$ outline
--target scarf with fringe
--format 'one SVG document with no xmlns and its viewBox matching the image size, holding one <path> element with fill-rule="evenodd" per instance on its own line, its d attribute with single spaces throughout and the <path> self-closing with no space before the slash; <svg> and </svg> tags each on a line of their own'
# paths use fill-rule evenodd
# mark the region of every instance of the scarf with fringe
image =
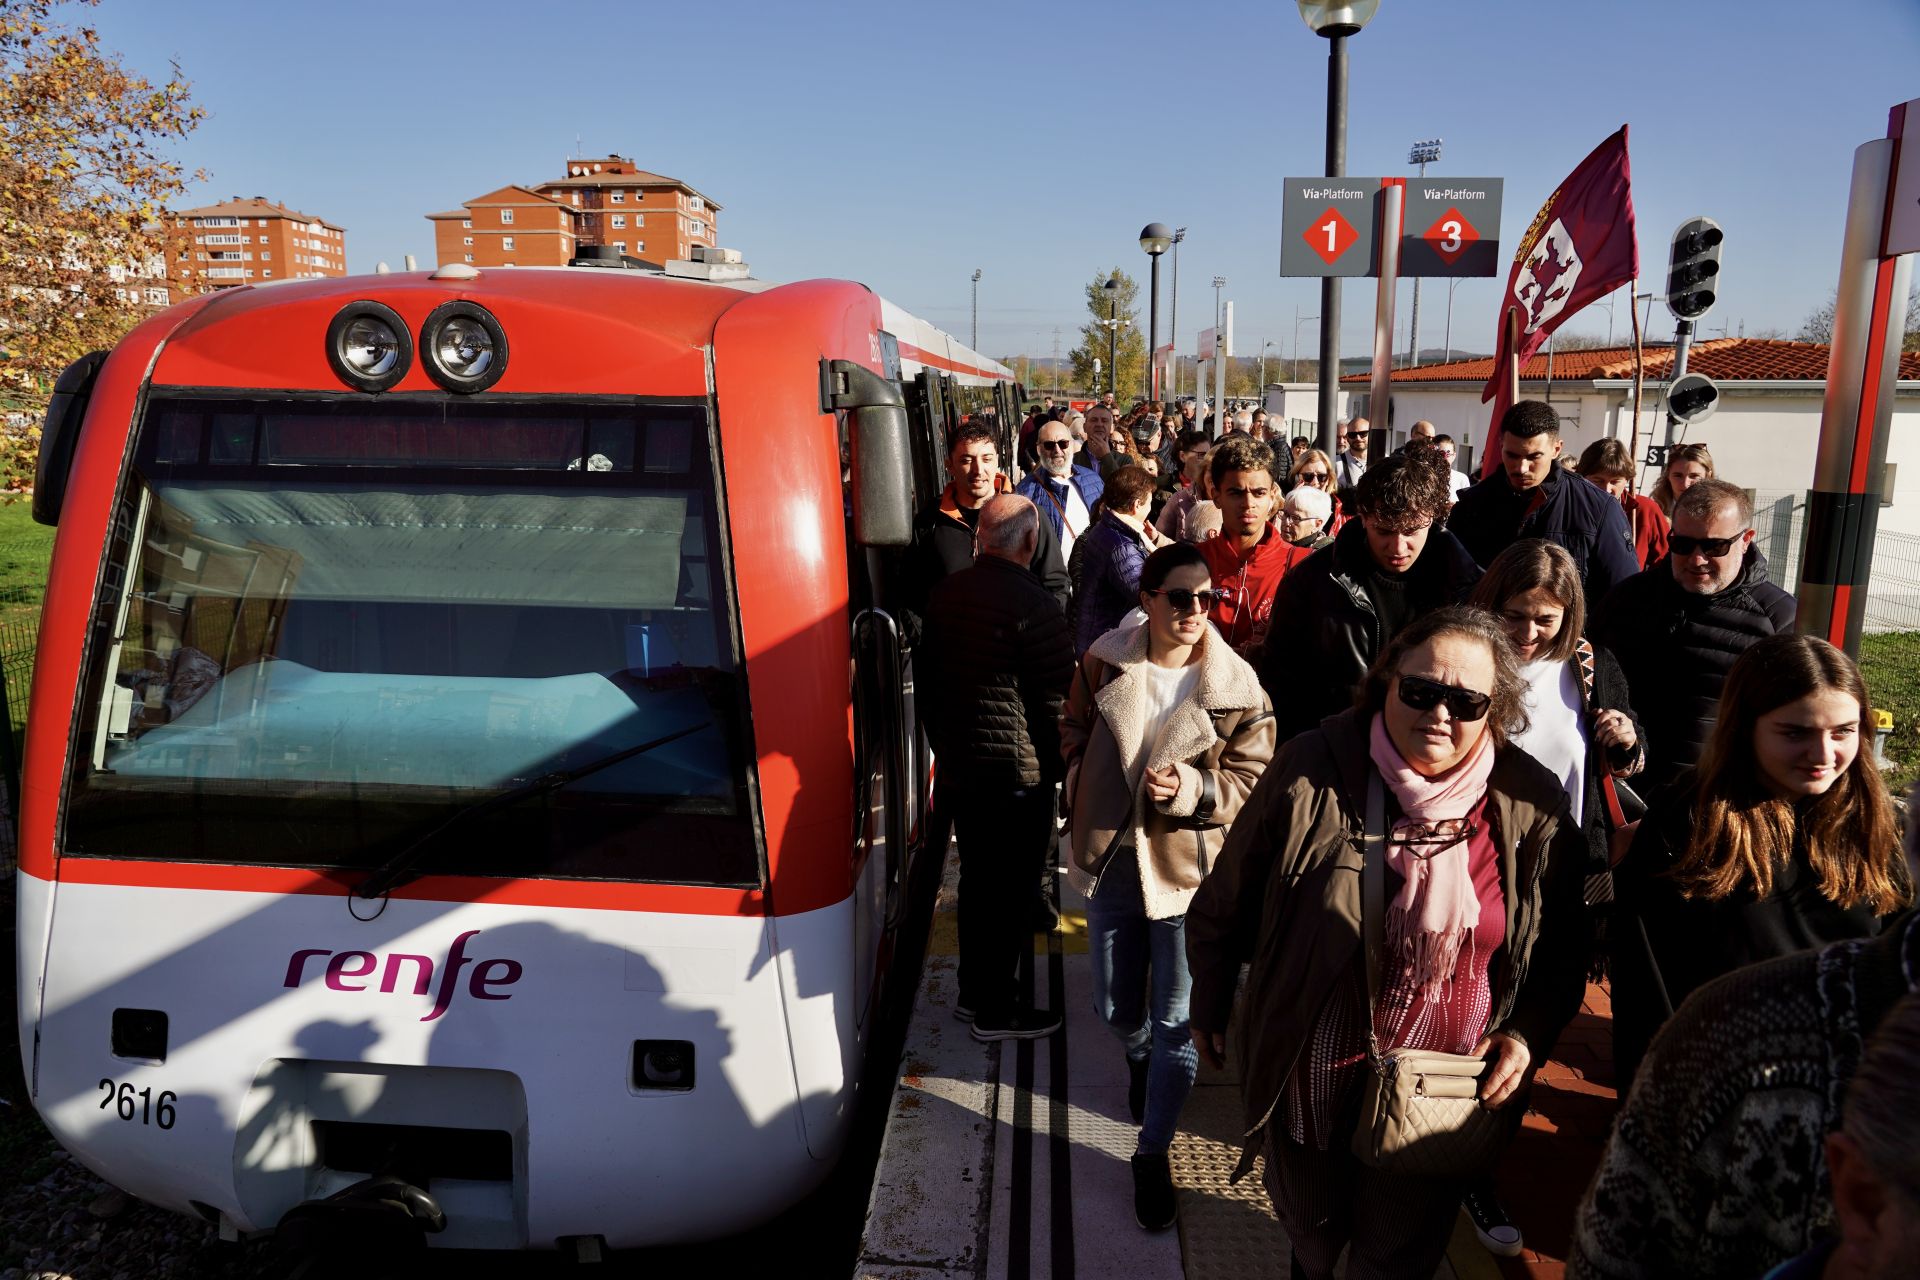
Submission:
<svg viewBox="0 0 1920 1280">
<path fill-rule="evenodd" d="M 1387 948 L 1430 1002 L 1444 999 L 1444 985 L 1455 973 L 1461 948 L 1479 922 L 1480 906 L 1472 881 L 1467 840 L 1458 841 L 1432 857 L 1416 857 L 1395 837 L 1425 824 L 1466 817 L 1484 798 L 1495 757 L 1491 732 L 1484 732 L 1468 757 L 1443 774 L 1429 778 L 1414 771 L 1387 735 L 1383 715 L 1375 715 L 1369 734 L 1370 757 L 1402 811 L 1388 836 L 1386 864 L 1405 878 L 1400 893 L 1386 911 L 1385 934 Z"/>
</svg>

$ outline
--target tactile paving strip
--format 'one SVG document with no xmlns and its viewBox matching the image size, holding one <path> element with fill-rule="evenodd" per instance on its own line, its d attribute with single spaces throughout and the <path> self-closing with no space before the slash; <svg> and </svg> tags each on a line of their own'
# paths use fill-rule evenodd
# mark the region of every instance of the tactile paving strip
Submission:
<svg viewBox="0 0 1920 1280">
<path fill-rule="evenodd" d="M 1236 1186 L 1228 1183 L 1240 1155 L 1238 1136 L 1241 1109 L 1239 1087 L 1204 1069 L 1181 1114 L 1181 1127 L 1171 1152 L 1174 1179 L 1179 1189 L 1180 1232 L 1187 1280 L 1289 1280 L 1289 1244 L 1275 1217 L 1256 1166 Z"/>
</svg>

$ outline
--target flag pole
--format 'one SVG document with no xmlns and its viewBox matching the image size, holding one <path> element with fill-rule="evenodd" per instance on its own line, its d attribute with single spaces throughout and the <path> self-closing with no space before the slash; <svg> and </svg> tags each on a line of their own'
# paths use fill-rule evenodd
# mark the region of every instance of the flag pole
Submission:
<svg viewBox="0 0 1920 1280">
<path fill-rule="evenodd" d="M 1643 383 L 1644 375 L 1642 333 L 1638 309 L 1630 287 L 1630 318 L 1632 322 L 1632 330 L 1634 361 L 1633 406 L 1629 445 L 1630 464 L 1633 470 L 1630 476 L 1631 491 L 1638 493 L 1639 458 L 1640 454 L 1639 431 L 1641 420 Z"/>
<path fill-rule="evenodd" d="M 1509 306 L 1505 314 L 1505 334 L 1508 365 L 1508 397 L 1509 407 L 1519 401 L 1520 365 L 1518 354 L 1520 338 L 1517 310 Z M 1498 435 L 1498 423 L 1492 433 Z"/>
</svg>

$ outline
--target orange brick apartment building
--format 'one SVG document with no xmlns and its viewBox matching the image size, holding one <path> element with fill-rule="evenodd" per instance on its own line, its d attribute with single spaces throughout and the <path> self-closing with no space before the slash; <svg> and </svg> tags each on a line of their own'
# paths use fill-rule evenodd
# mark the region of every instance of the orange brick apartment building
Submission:
<svg viewBox="0 0 1920 1280">
<path fill-rule="evenodd" d="M 167 283 L 171 302 L 219 288 L 270 281 L 345 276 L 344 228 L 258 196 L 248 199 L 236 197 L 220 204 L 169 212 L 165 217 Z"/>
<path fill-rule="evenodd" d="M 609 156 L 595 159 L 568 159 L 566 178 L 527 186 L 509 185 L 467 201 L 460 209 L 427 215 L 434 228 L 437 264 L 468 263 L 479 267 L 510 265 L 564 265 L 581 245 L 612 245 L 625 255 L 653 263 L 689 258 L 694 246 L 711 247 L 717 243 L 716 218 L 721 207 L 684 182 L 636 168 L 630 158 Z"/>
</svg>

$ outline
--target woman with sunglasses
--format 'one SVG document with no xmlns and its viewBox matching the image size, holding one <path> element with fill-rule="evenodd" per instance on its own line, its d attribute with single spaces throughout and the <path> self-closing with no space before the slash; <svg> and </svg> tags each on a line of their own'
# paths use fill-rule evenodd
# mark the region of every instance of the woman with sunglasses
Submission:
<svg viewBox="0 0 1920 1280">
<path fill-rule="evenodd" d="M 1675 446 L 1667 454 L 1661 477 L 1656 483 L 1650 496 L 1666 515 L 1672 516 L 1675 502 L 1689 487 L 1703 480 L 1716 478 L 1713 460 L 1706 444 L 1692 443 Z"/>
<path fill-rule="evenodd" d="M 1171 1226 L 1176 1213 L 1168 1153 L 1198 1062 L 1187 1024 L 1188 985 L 1183 920 L 1188 901 L 1219 854 L 1225 833 L 1274 753 L 1275 722 L 1253 669 L 1224 643 L 1206 619 L 1214 597 L 1207 565 L 1197 548 L 1178 542 L 1149 555 L 1140 573 L 1138 601 L 1147 622 L 1107 632 L 1087 652 L 1071 685 L 1061 728 L 1070 834 L 1072 881 L 1087 897 L 1095 1009 L 1125 1046 L 1132 1120 L 1141 1126 L 1133 1166 L 1136 1220 L 1148 1231 Z"/>
<path fill-rule="evenodd" d="M 1325 453 L 1317 448 L 1308 448 L 1296 461 L 1292 477 L 1293 487 L 1305 485 L 1321 489 L 1333 498 L 1331 519 L 1321 531 L 1329 536 L 1337 535 L 1346 518 L 1337 499 L 1334 487 L 1334 466 Z"/>
<path fill-rule="evenodd" d="M 1429 1276 L 1446 1250 L 1466 1178 L 1397 1176 L 1362 1164 L 1350 1146 L 1369 1067 L 1367 972 L 1361 904 L 1362 840 L 1373 789 L 1383 797 L 1386 871 L 1385 947 L 1371 1025 L 1380 1049 L 1419 1048 L 1485 1057 L 1478 1095 L 1489 1110 L 1509 1108 L 1580 1004 L 1586 947 L 1579 893 L 1585 850 L 1559 781 L 1511 741 L 1527 724 L 1519 660 L 1497 620 L 1481 609 L 1453 606 L 1422 613 L 1396 635 L 1369 672 L 1356 706 L 1286 743 L 1235 823 L 1218 862 L 1187 910 L 1193 1035 L 1204 1057 L 1220 1063 L 1240 965 L 1249 965 L 1237 1037 L 1247 1141 L 1240 1168 L 1264 1145 L 1268 1192 L 1294 1250 L 1294 1275 L 1329 1278 L 1344 1246 L 1349 1276 Z"/>
<path fill-rule="evenodd" d="M 1863 748 L 1869 699 L 1857 667 L 1847 655 L 1817 637 L 1784 633 L 1757 642 L 1736 661 L 1722 690 L 1718 716 L 1699 765 L 1654 799 L 1615 875 L 1616 901 L 1612 970 L 1616 1076 L 1624 1093 L 1654 1034 L 1693 990 L 1740 966 L 1877 932 L 1881 918 L 1911 902 L 1912 891 L 1892 805 L 1871 751 Z"/>
</svg>

